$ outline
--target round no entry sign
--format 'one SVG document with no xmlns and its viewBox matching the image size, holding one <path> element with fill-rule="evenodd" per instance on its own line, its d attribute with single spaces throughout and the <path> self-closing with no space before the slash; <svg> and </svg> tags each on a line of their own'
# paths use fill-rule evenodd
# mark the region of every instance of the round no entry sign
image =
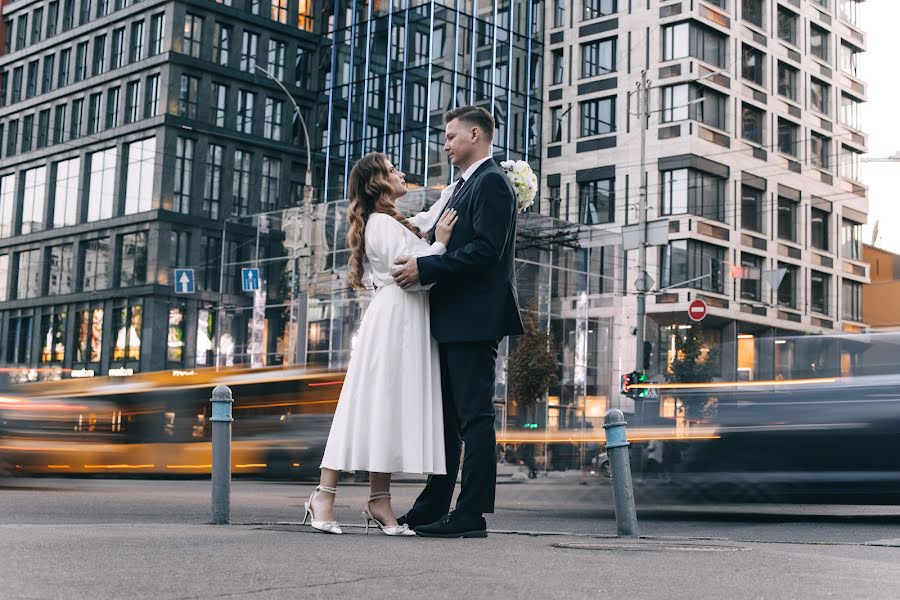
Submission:
<svg viewBox="0 0 900 600">
<path fill-rule="evenodd" d="M 703 300 L 697 299 L 689 304 L 688 314 L 690 319 L 694 321 L 702 321 L 707 314 L 707 305 Z"/>
</svg>

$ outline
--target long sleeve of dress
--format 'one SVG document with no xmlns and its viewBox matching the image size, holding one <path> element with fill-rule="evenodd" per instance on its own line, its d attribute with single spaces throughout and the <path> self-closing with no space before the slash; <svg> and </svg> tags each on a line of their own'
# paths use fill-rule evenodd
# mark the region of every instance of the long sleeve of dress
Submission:
<svg viewBox="0 0 900 600">
<path fill-rule="evenodd" d="M 402 256 L 414 257 L 431 256 L 446 254 L 446 246 L 440 242 L 429 243 L 425 240 L 418 237 L 393 218 L 387 215 L 379 214 L 370 215 L 366 228 L 366 244 L 370 262 L 374 270 L 381 272 L 389 277 L 394 267 L 395 260 Z M 405 289 L 408 291 L 420 291 L 430 289 L 431 285 L 424 286 L 416 284 Z"/>
</svg>

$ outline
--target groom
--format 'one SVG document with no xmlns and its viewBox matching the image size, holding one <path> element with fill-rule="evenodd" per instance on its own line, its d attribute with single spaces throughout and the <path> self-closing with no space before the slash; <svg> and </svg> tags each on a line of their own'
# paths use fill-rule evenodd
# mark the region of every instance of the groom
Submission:
<svg viewBox="0 0 900 600">
<path fill-rule="evenodd" d="M 516 225 L 516 199 L 511 183 L 491 157 L 495 120 L 484 108 L 466 106 L 447 112 L 444 150 L 462 175 L 445 210 L 455 207 L 459 218 L 444 256 L 400 257 L 393 277 L 403 289 L 416 283 L 435 284 L 430 293 L 431 333 L 439 343 L 443 402 L 447 475 L 433 475 L 410 511 L 399 519 L 424 537 L 487 537 L 484 513 L 494 512 L 496 468 L 493 396 L 498 343 L 506 336 L 524 332 L 519 314 L 514 269 Z M 466 444 L 461 487 L 454 512 L 449 510 L 459 468 L 461 443 Z"/>
</svg>

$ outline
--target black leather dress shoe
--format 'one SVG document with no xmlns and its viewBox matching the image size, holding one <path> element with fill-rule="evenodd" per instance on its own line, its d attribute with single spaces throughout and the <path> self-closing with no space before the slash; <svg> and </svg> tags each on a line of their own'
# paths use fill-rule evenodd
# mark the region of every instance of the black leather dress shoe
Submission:
<svg viewBox="0 0 900 600">
<path fill-rule="evenodd" d="M 411 511 L 397 518 L 399 526 L 406 525 L 411 529 L 428 524 L 436 520 L 432 518 L 423 518 L 415 514 L 414 515 Z"/>
<path fill-rule="evenodd" d="M 485 519 L 480 515 L 459 513 L 454 511 L 433 523 L 414 528 L 416 535 L 424 537 L 451 538 L 487 538 Z"/>
</svg>

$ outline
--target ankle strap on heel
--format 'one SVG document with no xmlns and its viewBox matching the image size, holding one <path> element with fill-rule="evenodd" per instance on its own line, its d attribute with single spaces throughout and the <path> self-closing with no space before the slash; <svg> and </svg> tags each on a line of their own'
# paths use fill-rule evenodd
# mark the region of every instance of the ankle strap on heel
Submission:
<svg viewBox="0 0 900 600">
<path fill-rule="evenodd" d="M 336 495 L 337 489 L 336 487 L 331 487 L 320 485 L 318 486 L 317 486 L 315 491 L 319 491 L 331 494 L 332 495 Z"/>
<path fill-rule="evenodd" d="M 370 495 L 369 500 L 370 502 L 375 500 L 384 499 L 390 499 L 392 495 L 388 492 L 381 492 Z"/>
</svg>

